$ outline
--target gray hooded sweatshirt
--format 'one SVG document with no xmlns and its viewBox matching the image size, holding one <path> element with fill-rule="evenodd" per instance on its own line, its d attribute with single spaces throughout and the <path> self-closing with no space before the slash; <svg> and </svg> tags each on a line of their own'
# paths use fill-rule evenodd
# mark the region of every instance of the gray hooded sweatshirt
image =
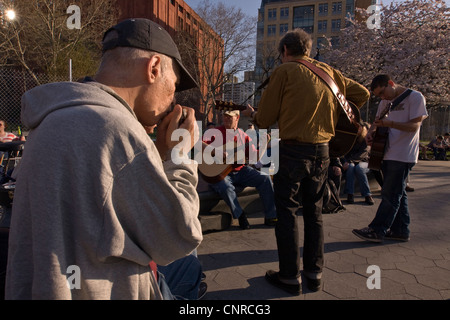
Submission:
<svg viewBox="0 0 450 320">
<path fill-rule="evenodd" d="M 22 100 L 22 123 L 31 129 L 21 161 L 13 174 L 17 180 L 14 198 L 9 244 L 6 292 L 6 299 L 156 299 L 161 297 L 149 267 L 151 259 L 159 265 L 166 265 L 189 254 L 199 245 L 202 239 L 201 225 L 198 219 L 199 199 L 196 191 L 197 179 L 197 165 L 177 165 L 170 161 L 162 162 L 157 149 L 130 107 L 108 87 L 95 82 L 87 83 L 57 83 L 40 86 L 25 93 Z"/>
</svg>

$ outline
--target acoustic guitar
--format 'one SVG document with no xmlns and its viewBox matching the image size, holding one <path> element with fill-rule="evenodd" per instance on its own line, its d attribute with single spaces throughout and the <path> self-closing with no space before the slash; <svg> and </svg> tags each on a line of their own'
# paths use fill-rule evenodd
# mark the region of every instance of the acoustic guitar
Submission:
<svg viewBox="0 0 450 320">
<path fill-rule="evenodd" d="M 249 146 L 248 142 L 243 145 L 245 146 L 238 146 L 236 141 L 233 152 L 229 157 L 234 157 L 234 159 L 230 158 L 224 159 L 222 164 L 212 163 L 214 164 L 207 164 L 203 161 L 199 163 L 198 168 L 199 172 L 205 181 L 209 183 L 216 183 L 222 181 L 234 168 L 244 165 L 237 163 L 237 151 L 241 148 L 246 148 L 243 150 L 247 150 Z M 215 100 L 216 108 L 220 111 L 246 110 L 246 106 L 240 105 L 230 102 L 223 101 L 219 100 Z M 258 160 L 260 160 L 266 150 L 269 140 L 263 148 L 258 150 Z M 225 152 L 226 146 L 224 144 L 222 147 Z M 247 157 L 244 162 L 248 162 Z"/>
<path fill-rule="evenodd" d="M 389 127 L 377 127 L 372 143 L 368 165 L 369 169 L 375 170 L 377 171 L 381 170 L 381 166 L 384 156 L 388 139 L 389 133 Z M 406 89 L 402 94 L 386 107 L 380 115 L 379 120 L 387 118 L 390 112 L 396 108 L 412 91 L 411 89 Z"/>
<path fill-rule="evenodd" d="M 379 171 L 381 168 L 381 164 L 384 157 L 386 146 L 388 140 L 389 132 L 388 127 L 377 127 L 374 136 L 371 147 L 370 155 L 368 164 L 368 168 L 374 170 Z M 382 113 L 379 118 L 379 120 L 386 119 L 390 111 L 391 105 L 389 105 Z"/>
</svg>

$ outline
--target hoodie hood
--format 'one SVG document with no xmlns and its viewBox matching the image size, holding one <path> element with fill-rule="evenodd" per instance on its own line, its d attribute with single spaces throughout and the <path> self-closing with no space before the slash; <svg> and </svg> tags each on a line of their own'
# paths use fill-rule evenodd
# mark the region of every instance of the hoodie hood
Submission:
<svg viewBox="0 0 450 320">
<path fill-rule="evenodd" d="M 123 111 L 127 110 L 136 118 L 135 114 L 128 104 L 109 87 L 94 81 L 84 83 L 72 82 L 63 82 L 46 84 L 32 89 L 26 92 L 22 97 L 22 103 L 21 120 L 23 125 L 31 129 L 35 128 L 51 113 L 57 110 L 83 105 L 87 105 L 96 106 L 113 109 L 121 108 Z M 121 104 L 116 104 L 118 100 Z"/>
</svg>

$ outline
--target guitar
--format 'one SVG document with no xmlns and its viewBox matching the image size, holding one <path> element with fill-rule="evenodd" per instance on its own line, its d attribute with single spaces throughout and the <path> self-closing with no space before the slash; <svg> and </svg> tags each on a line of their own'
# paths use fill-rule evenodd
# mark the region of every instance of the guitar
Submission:
<svg viewBox="0 0 450 320">
<path fill-rule="evenodd" d="M 389 134 L 389 127 L 377 127 L 373 140 L 371 148 L 370 156 L 368 164 L 368 167 L 373 170 L 379 171 L 381 168 L 381 164 L 384 157 L 385 152 Z M 385 110 L 380 114 L 379 120 L 385 119 L 393 109 L 397 107 L 412 91 L 411 89 L 407 89 L 397 98 L 387 106 Z"/>
<path fill-rule="evenodd" d="M 330 157 L 338 158 L 343 156 L 350 152 L 355 144 L 356 140 L 361 133 L 361 127 L 359 124 L 361 119 L 360 112 L 356 105 L 351 102 L 347 100 L 347 104 L 351 111 L 351 117 L 349 117 L 347 113 L 342 110 L 339 115 L 338 121 L 335 128 L 335 134 L 329 142 L 329 153 Z"/>
<path fill-rule="evenodd" d="M 374 170 L 379 171 L 381 168 L 381 164 L 384 157 L 386 146 L 388 140 L 389 132 L 388 127 L 377 127 L 374 136 L 371 147 L 370 155 L 368 164 L 368 168 Z M 381 120 L 387 118 L 391 108 L 391 103 L 382 113 L 378 119 Z"/>
<path fill-rule="evenodd" d="M 237 164 L 237 152 L 239 148 L 236 141 L 235 143 L 235 147 L 230 157 L 234 157 L 234 163 L 230 163 L 232 159 L 228 158 L 223 161 L 225 163 L 219 164 L 215 163 L 211 164 L 207 164 L 203 161 L 199 163 L 198 168 L 199 172 L 205 181 L 209 183 L 216 183 L 222 181 L 234 168 L 244 165 L 242 164 Z M 229 102 L 219 100 L 215 100 L 216 108 L 221 111 L 245 110 L 246 106 L 239 105 Z M 269 140 L 263 148 L 258 150 L 258 161 L 263 156 L 266 150 Z M 248 141 L 245 145 L 245 150 L 247 150 L 249 146 Z M 222 145 L 223 150 L 226 150 L 226 146 Z M 248 162 L 247 157 L 244 162 Z"/>
</svg>

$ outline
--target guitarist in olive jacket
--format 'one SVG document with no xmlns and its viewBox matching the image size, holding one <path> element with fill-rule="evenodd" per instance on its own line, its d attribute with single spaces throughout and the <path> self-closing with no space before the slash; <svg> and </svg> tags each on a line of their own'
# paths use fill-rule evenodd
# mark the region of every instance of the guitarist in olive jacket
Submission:
<svg viewBox="0 0 450 320">
<path fill-rule="evenodd" d="M 367 144 L 372 146 L 372 154 L 377 143 L 377 128 L 388 128 L 386 144 L 381 151 L 382 157 L 381 169 L 384 179 L 381 193 L 382 199 L 375 217 L 368 227 L 361 229 L 354 229 L 353 233 L 362 239 L 373 242 L 381 242 L 385 239 L 404 241 L 409 241 L 409 226 L 410 220 L 406 187 L 406 180 L 412 167 L 417 163 L 419 151 L 419 141 L 420 129 L 422 121 L 427 118 L 426 102 L 424 97 L 420 92 L 408 89 L 395 83 L 388 75 L 378 75 L 372 80 L 371 89 L 374 94 L 382 99 L 379 105 L 376 120 L 372 125 L 366 137 Z"/>
<path fill-rule="evenodd" d="M 320 69 L 333 79 L 342 94 L 359 108 L 366 103 L 370 95 L 367 89 L 358 83 L 342 75 L 342 73 L 326 64 L 309 58 L 312 42 L 310 35 L 299 28 L 285 34 L 278 47 L 282 64 L 274 70 L 256 111 L 250 106 L 241 114 L 252 117 L 256 126 L 265 129 L 277 122 L 280 136 L 279 155 L 280 163 L 278 171 L 274 177 L 274 190 L 278 221 L 275 229 L 277 241 L 280 271 L 268 270 L 265 278 L 272 284 L 294 295 L 301 294 L 300 245 L 301 247 L 297 219 L 297 213 L 300 207 L 297 195 L 301 194 L 303 206 L 302 214 L 304 222 L 303 271 L 309 291 L 320 291 L 324 256 L 324 239 L 322 213 L 324 186 L 330 162 L 328 142 L 335 136 L 335 127 L 342 109 L 332 91 L 325 83 L 300 61 L 311 64 Z"/>
</svg>

